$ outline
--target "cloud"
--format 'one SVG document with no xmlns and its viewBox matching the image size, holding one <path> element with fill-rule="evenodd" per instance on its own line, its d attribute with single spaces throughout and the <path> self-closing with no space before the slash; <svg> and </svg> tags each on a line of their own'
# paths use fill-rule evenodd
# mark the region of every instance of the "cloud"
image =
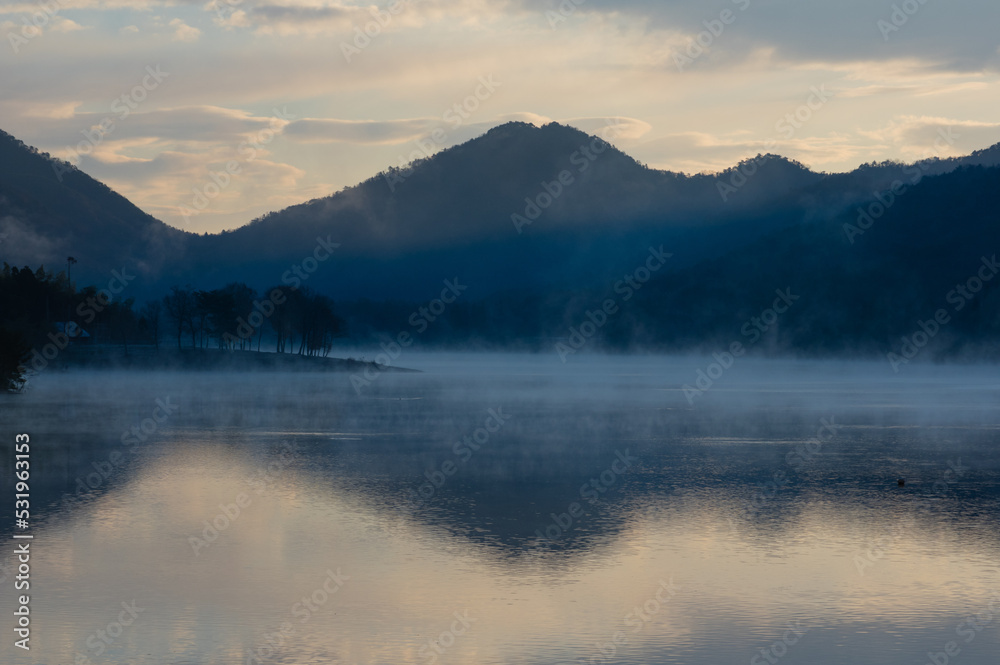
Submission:
<svg viewBox="0 0 1000 665">
<path fill-rule="evenodd" d="M 71 120 L 77 116 L 77 109 L 80 105 L 80 101 L 58 101 L 20 102 L 10 99 L 0 100 L 0 115 L 8 116 L 19 115 L 23 117 L 35 118 L 45 122 L 52 120 Z"/>
<path fill-rule="evenodd" d="M 291 122 L 284 128 L 284 134 L 299 142 L 338 142 L 365 145 L 395 145 L 427 138 L 436 131 L 440 140 L 434 140 L 441 148 L 463 142 L 481 134 L 498 125 L 513 121 L 529 122 L 540 125 L 550 122 L 550 118 L 531 113 L 512 113 L 495 117 L 487 121 L 473 122 L 461 122 L 460 116 L 417 118 L 380 121 L 365 121 L 309 118 Z"/>
<path fill-rule="evenodd" d="M 368 6 L 325 2 L 315 3 L 287 2 L 254 2 L 250 0 L 228 6 L 226 0 L 213 0 L 218 24 L 230 27 L 255 27 L 257 32 L 264 35 L 275 34 L 281 36 L 333 34 L 347 33 L 356 25 L 363 27 L 366 23 L 375 21 L 375 27 L 380 33 L 394 23 L 399 24 L 395 16 Z M 379 13 L 383 17 L 381 21 L 374 19 Z"/>
<path fill-rule="evenodd" d="M 688 173 L 718 172 L 757 154 L 771 152 L 799 161 L 815 170 L 836 171 L 855 167 L 865 162 L 891 159 L 912 162 L 931 157 L 943 158 L 963 155 L 1000 143 L 1000 123 L 960 120 L 941 117 L 915 116 L 899 116 L 877 129 L 848 132 L 831 132 L 825 135 L 796 136 L 790 139 L 766 140 L 745 131 L 719 135 L 701 132 L 684 132 L 672 134 L 639 144 L 632 152 L 655 167 Z"/>
<path fill-rule="evenodd" d="M 397 144 L 416 139 L 427 134 L 443 123 L 440 119 L 426 118 L 383 121 L 362 121 L 310 118 L 291 122 L 284 129 L 284 135 L 299 141 L 318 142 L 339 142 L 361 144 Z"/>
<path fill-rule="evenodd" d="M 84 26 L 72 20 L 56 15 L 47 14 L 36 10 L 39 17 L 35 23 L 31 23 L 31 18 L 36 15 L 30 11 L 22 17 L 25 22 L 19 23 L 8 20 L 0 21 L 0 30 L 8 41 L 12 39 L 21 38 L 31 39 L 50 32 L 65 34 L 89 29 L 89 26 Z"/>
<path fill-rule="evenodd" d="M 253 16 L 265 21 L 278 23 L 282 22 L 295 23 L 303 23 L 328 20 L 341 21 L 367 16 L 360 8 L 337 5 L 316 6 L 312 5 L 288 5 L 262 4 L 251 7 L 251 11 Z"/>
<path fill-rule="evenodd" d="M 562 124 L 570 125 L 589 134 L 600 135 L 608 128 L 613 128 L 614 133 L 618 140 L 636 140 L 647 134 L 653 127 L 648 123 L 634 118 L 622 117 L 593 117 L 591 118 L 572 118 L 558 121 Z"/>
<path fill-rule="evenodd" d="M 833 133 L 826 136 L 797 137 L 789 139 L 762 138 L 746 132 L 736 132 L 720 135 L 698 132 L 680 132 L 639 144 L 629 152 L 656 168 L 686 173 L 718 172 L 727 169 L 745 159 L 766 153 L 778 154 L 801 162 L 815 170 L 831 170 L 830 167 L 852 161 L 858 164 L 868 161 L 879 154 L 870 141 L 856 134 Z"/>
<path fill-rule="evenodd" d="M 214 22 L 228 28 L 255 28 L 256 34 L 285 36 L 306 35 L 338 36 L 348 43 L 360 32 L 363 38 L 376 38 L 384 32 L 422 28 L 432 24 L 444 24 L 469 28 L 502 21 L 515 21 L 527 16 L 542 16 L 538 11 L 526 11 L 516 3 L 505 0 L 389 0 L 377 3 L 355 2 L 280 0 L 211 0 L 204 7 L 215 15 Z"/>
<path fill-rule="evenodd" d="M 41 11 L 51 14 L 69 10 L 108 11 L 123 10 L 148 11 L 156 7 L 168 7 L 182 5 L 196 5 L 201 4 L 201 0 L 54 0 L 44 3 L 36 1 L 32 2 L 19 2 L 0 4 L 0 14 L 23 14 L 29 16 Z"/>
<path fill-rule="evenodd" d="M 79 24 L 72 20 L 60 17 L 57 17 L 52 20 L 50 30 L 57 33 L 67 33 L 87 29 L 86 27 Z"/>
<path fill-rule="evenodd" d="M 973 121 L 942 117 L 905 115 L 897 117 L 887 125 L 872 131 L 863 131 L 861 135 L 886 144 L 891 151 L 908 160 L 916 160 L 931 157 L 943 157 L 958 156 L 991 146 L 1000 142 L 1000 122 Z"/>
<path fill-rule="evenodd" d="M 407 143 L 421 143 L 425 146 L 430 146 L 433 152 L 470 140 L 497 126 L 513 121 L 530 123 L 540 126 L 553 121 L 552 118 L 529 112 L 501 114 L 485 121 L 456 123 L 460 118 L 456 115 L 451 116 L 452 123 L 445 118 L 421 118 L 380 121 L 365 121 L 309 118 L 291 122 L 284 127 L 283 134 L 296 141 L 312 143 L 321 142 L 334 142 L 364 145 L 395 145 Z M 607 127 L 613 127 L 620 140 L 638 139 L 652 129 L 649 124 L 633 118 L 619 117 L 593 117 L 589 118 L 576 118 L 558 121 L 595 135 L 601 134 Z"/>
<path fill-rule="evenodd" d="M 663 67 L 673 67 L 673 55 L 701 39 L 707 55 L 698 59 L 697 68 L 728 67 L 745 60 L 750 54 L 771 53 L 779 63 L 879 61 L 911 57 L 951 71 L 997 70 L 1000 66 L 994 28 L 1000 21 L 1000 6 L 992 0 L 954 0 L 948 3 L 921 3 L 915 13 L 893 16 L 895 5 L 859 0 L 842 0 L 836 3 L 792 0 L 733 0 L 710 5 L 672 0 L 587 0 L 566 11 L 566 2 L 526 0 L 404 0 L 397 15 L 388 13 L 389 2 L 371 3 L 357 0 L 128 0 L 59 0 L 60 10 L 172 10 L 199 7 L 211 13 L 219 26 L 254 28 L 261 34 L 350 36 L 353 29 L 375 21 L 380 32 L 425 28 L 431 24 L 507 30 L 513 35 L 528 30 L 550 35 L 574 31 L 582 33 L 598 26 L 646 36 L 651 43 L 661 45 L 655 58 Z M 38 4 L 18 2 L 0 6 L 0 14 L 31 14 L 38 11 Z M 183 40 L 195 40 L 197 28 L 186 26 L 176 37 Z M 568 20 L 550 25 L 553 13 Z M 728 23 L 721 23 L 723 11 L 730 11 Z"/>
<path fill-rule="evenodd" d="M 70 116 L 62 115 L 34 122 L 36 129 L 45 133 L 53 144 L 75 145 L 89 135 L 91 142 L 100 143 L 102 147 L 113 146 L 122 141 L 149 140 L 161 145 L 170 143 L 183 144 L 211 144 L 228 145 L 235 149 L 238 144 L 267 132 L 278 133 L 288 121 L 276 116 L 257 116 L 244 111 L 212 106 L 202 106 L 159 109 L 143 112 L 140 107 L 123 118 L 121 112 L 126 109 L 125 104 L 111 107 L 119 111 L 79 113 Z M 103 122 L 105 131 L 99 129 Z"/>
<path fill-rule="evenodd" d="M 180 19 L 176 18 L 170 21 L 168 25 L 174 28 L 173 38 L 175 41 L 188 42 L 192 42 L 197 41 L 201 34 L 201 30 L 186 24 Z"/>
<path fill-rule="evenodd" d="M 656 0 L 588 0 L 578 6 L 578 14 L 593 14 L 620 21 L 629 19 L 643 23 L 649 31 L 667 34 L 683 34 L 688 45 L 700 37 L 709 53 L 725 53 L 738 57 L 760 48 L 774 48 L 776 60 L 795 63 L 820 60 L 845 62 L 913 57 L 951 70 L 970 71 L 988 67 L 995 70 L 1000 64 L 996 48 L 995 26 L 1000 22 L 1000 5 L 992 0 L 954 0 L 948 3 L 933 2 L 921 3 L 916 12 L 893 17 L 894 3 L 873 3 L 868 0 L 842 0 L 836 3 L 792 0 L 734 0 L 730 3 L 712 4 Z M 720 24 L 721 13 L 727 10 L 731 12 L 729 24 Z M 898 30 L 883 30 L 885 22 Z"/>
<path fill-rule="evenodd" d="M 264 158 L 259 154 L 252 159 L 245 156 L 238 160 L 239 171 L 223 177 L 227 164 L 234 156 L 220 147 L 204 153 L 164 151 L 149 159 L 133 158 L 111 155 L 87 155 L 82 158 L 79 169 L 106 183 L 154 216 L 179 228 L 191 231 L 216 230 L 222 226 L 236 227 L 265 212 L 280 209 L 320 195 L 330 195 L 332 187 L 321 187 L 305 182 L 306 172 L 292 165 Z"/>
</svg>

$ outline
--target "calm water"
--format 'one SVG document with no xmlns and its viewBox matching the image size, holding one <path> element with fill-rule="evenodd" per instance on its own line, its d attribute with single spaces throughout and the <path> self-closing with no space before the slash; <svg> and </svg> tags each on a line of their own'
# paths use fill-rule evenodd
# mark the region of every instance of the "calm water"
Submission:
<svg viewBox="0 0 1000 665">
<path fill-rule="evenodd" d="M 483 663 L 828 663 L 924 665 L 934 653 L 939 663 L 996 664 L 1000 646 L 1000 383 L 996 368 L 908 366 L 895 376 L 886 364 L 739 361 L 690 405 L 682 390 L 709 361 L 665 358 L 573 358 L 564 366 L 554 356 L 413 355 L 399 360 L 422 374 L 382 375 L 356 393 L 347 376 L 43 374 L 27 395 L 0 397 L 2 435 L 32 434 L 31 652 L 16 649 L 8 626 L 0 651 L 0 662 L 59 665 L 77 662 L 146 664 L 285 663 Z M 9 627 L 14 608 L 11 523 L 4 522 L 2 611 Z M 13 475 L 11 445 L 4 445 L 3 477 Z"/>
</svg>

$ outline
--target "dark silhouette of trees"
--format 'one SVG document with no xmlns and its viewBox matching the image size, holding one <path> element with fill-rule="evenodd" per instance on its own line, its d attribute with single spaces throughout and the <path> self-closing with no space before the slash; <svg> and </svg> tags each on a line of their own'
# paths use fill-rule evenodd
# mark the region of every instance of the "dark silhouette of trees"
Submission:
<svg viewBox="0 0 1000 665">
<path fill-rule="evenodd" d="M 287 290 L 285 302 L 277 306 L 269 320 L 276 335 L 276 352 L 281 353 L 287 352 L 310 356 L 328 356 L 332 348 L 334 339 L 343 336 L 344 321 L 334 313 L 334 304 L 332 300 L 307 288 L 293 290 Z M 295 350 L 296 342 L 299 347 Z"/>
<path fill-rule="evenodd" d="M 150 301 L 142 308 L 140 323 L 147 336 L 152 338 L 156 350 L 159 350 L 161 307 L 161 301 Z"/>
<path fill-rule="evenodd" d="M 270 324 L 276 335 L 276 353 L 285 353 L 293 336 L 293 328 L 292 324 L 293 312 L 295 305 L 291 304 L 286 293 L 286 299 L 284 303 L 276 306 L 274 312 L 269 319 Z"/>
<path fill-rule="evenodd" d="M 49 272 L 42 266 L 36 269 L 12 267 L 4 262 L 0 277 L 0 390 L 18 389 L 25 381 L 25 368 L 40 372 L 73 344 L 120 344 L 128 354 L 129 346 L 145 336 L 133 310 L 134 300 L 115 301 L 109 292 L 90 286 L 77 290 L 72 288 L 66 274 Z"/>
<path fill-rule="evenodd" d="M 319 355 L 328 356 L 332 348 L 334 339 L 342 335 L 342 322 L 334 313 L 332 300 L 325 296 L 317 294 L 305 295 L 300 324 L 299 332 L 301 340 L 299 355 Z"/>
<path fill-rule="evenodd" d="M 134 303 L 134 299 L 130 298 L 122 302 L 117 304 L 109 309 L 110 316 L 109 317 L 113 336 L 120 340 L 122 344 L 126 355 L 128 355 L 129 347 L 128 348 L 129 340 L 136 336 L 138 327 L 137 322 L 137 318 L 133 309 Z"/>
<path fill-rule="evenodd" d="M 253 309 L 257 294 L 255 290 L 243 283 L 230 283 L 221 290 L 232 299 L 234 306 L 234 316 L 229 322 L 229 327 L 227 331 L 230 335 L 229 339 L 233 349 L 238 344 L 240 350 L 245 350 L 251 348 L 254 328 L 247 322 Z"/>
<path fill-rule="evenodd" d="M 199 291 L 195 294 L 195 311 L 198 317 L 204 321 L 205 329 L 209 336 L 217 341 L 218 349 L 243 350 L 250 348 L 256 329 L 247 322 L 254 305 L 257 294 L 252 288 L 243 283 L 231 283 L 222 288 L 209 291 Z"/>
<path fill-rule="evenodd" d="M 194 346 L 194 313 L 195 303 L 190 287 L 183 289 L 177 286 L 173 286 L 170 293 L 162 299 L 167 316 L 173 323 L 175 327 L 178 349 L 182 349 L 182 337 L 186 329 L 192 331 L 192 346 Z"/>
<path fill-rule="evenodd" d="M 344 336 L 345 322 L 336 314 L 333 300 L 306 288 L 273 287 L 260 294 L 246 284 L 235 282 L 214 290 L 195 290 L 175 286 L 163 300 L 165 314 L 173 323 L 179 349 L 183 347 L 181 340 L 185 332 L 191 332 L 191 348 L 203 346 L 202 336 L 213 340 L 220 350 L 253 350 L 254 336 L 259 351 L 266 327 L 275 334 L 275 350 L 279 353 L 293 353 L 306 356 L 329 356 L 335 339 Z M 150 319 L 148 307 L 142 311 L 146 320 Z M 273 302 L 269 299 L 273 292 L 280 296 Z"/>
<path fill-rule="evenodd" d="M 25 371 L 30 350 L 30 346 L 21 333 L 0 327 L 0 391 L 11 392 L 19 391 L 24 385 L 26 380 Z"/>
<path fill-rule="evenodd" d="M 195 294 L 196 310 L 200 318 L 204 323 L 204 328 L 210 338 L 216 339 L 220 350 L 224 348 L 224 341 L 227 335 L 232 335 L 235 329 L 236 311 L 236 305 L 234 295 L 225 289 L 218 289 L 210 291 L 199 291 Z"/>
</svg>

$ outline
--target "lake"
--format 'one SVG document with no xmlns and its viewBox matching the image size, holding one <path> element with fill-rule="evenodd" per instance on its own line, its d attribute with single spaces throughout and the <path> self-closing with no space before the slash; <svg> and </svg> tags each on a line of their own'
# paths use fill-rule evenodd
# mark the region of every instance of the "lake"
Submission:
<svg viewBox="0 0 1000 665">
<path fill-rule="evenodd" d="M 280 663 L 285 664 L 718 663 L 995 664 L 1000 648 L 1000 379 L 996 367 L 908 365 L 895 374 L 887 363 L 738 360 L 730 367 L 712 367 L 713 358 L 572 356 L 564 365 L 556 355 L 410 353 L 397 361 L 422 373 L 382 373 L 361 381 L 346 374 L 42 373 L 24 395 L 0 396 L 5 478 L 14 478 L 13 434 L 31 435 L 31 656 L 16 648 L 10 627 L 0 648 L 1 662 L 152 664 Z M 11 626 L 16 568 L 12 521 L 4 523 L 2 610 Z"/>
</svg>

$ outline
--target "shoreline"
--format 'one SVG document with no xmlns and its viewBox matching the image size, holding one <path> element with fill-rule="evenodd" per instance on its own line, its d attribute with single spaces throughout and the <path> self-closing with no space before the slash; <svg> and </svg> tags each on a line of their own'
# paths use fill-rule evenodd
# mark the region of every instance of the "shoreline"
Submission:
<svg viewBox="0 0 1000 665">
<path fill-rule="evenodd" d="M 346 358 L 306 356 L 268 352 L 208 349 L 164 349 L 156 350 L 146 347 L 130 348 L 127 355 L 122 349 L 88 348 L 67 348 L 41 368 L 33 367 L 29 360 L 28 367 L 30 372 L 42 372 L 56 370 L 98 369 L 103 370 L 175 370 L 233 371 L 356 372 L 371 368 L 381 372 L 420 372 L 414 369 L 380 365 L 375 362 Z"/>
</svg>

